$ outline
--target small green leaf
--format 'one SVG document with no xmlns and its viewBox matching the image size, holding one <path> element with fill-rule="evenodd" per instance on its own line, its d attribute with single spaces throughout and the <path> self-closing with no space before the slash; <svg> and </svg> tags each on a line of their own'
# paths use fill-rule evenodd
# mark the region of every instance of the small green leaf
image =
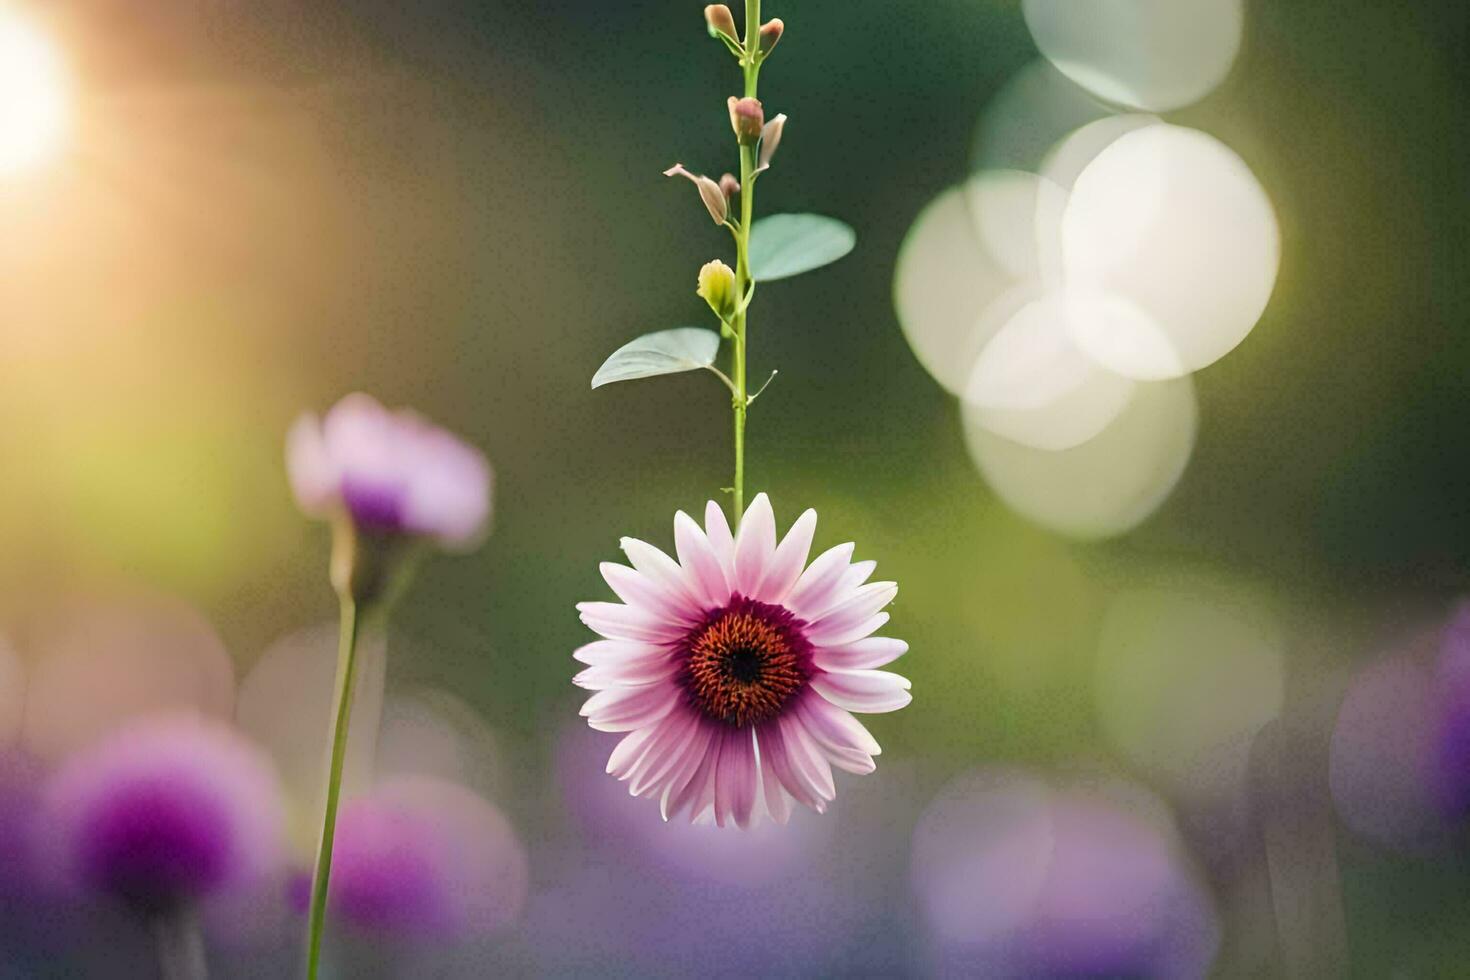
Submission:
<svg viewBox="0 0 1470 980">
<path fill-rule="evenodd" d="M 683 372 L 712 367 L 718 352 L 721 338 L 715 332 L 701 328 L 681 327 L 644 335 L 621 347 L 606 360 L 593 377 L 591 385 L 594 389 L 609 383 Z"/>
<path fill-rule="evenodd" d="M 856 239 L 854 230 L 838 220 L 814 214 L 778 214 L 761 219 L 752 225 L 749 250 L 751 274 L 758 281 L 767 281 L 798 275 L 837 261 L 853 249 Z"/>
</svg>

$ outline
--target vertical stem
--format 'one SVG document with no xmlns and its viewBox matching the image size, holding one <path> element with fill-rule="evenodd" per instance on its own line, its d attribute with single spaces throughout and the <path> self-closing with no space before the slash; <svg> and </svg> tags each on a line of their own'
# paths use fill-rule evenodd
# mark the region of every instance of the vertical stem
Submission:
<svg viewBox="0 0 1470 980">
<path fill-rule="evenodd" d="M 356 602 L 344 591 L 341 601 L 339 647 L 334 708 L 333 736 L 328 786 L 320 845 L 314 874 L 310 912 L 307 976 L 309 980 L 316 980 L 318 975 L 336 823 L 353 696 L 358 625 Z"/>
<path fill-rule="evenodd" d="M 737 528 L 744 510 L 744 470 L 745 426 L 748 407 L 746 362 L 748 310 L 741 310 L 734 322 L 733 376 L 736 392 L 733 400 L 735 469 L 733 487 L 733 523 Z M 750 285 L 749 261 L 748 257 L 750 233 L 754 212 L 754 181 L 752 177 L 756 163 L 755 147 L 740 147 L 741 220 L 737 243 L 737 266 L 736 273 L 737 295 L 743 299 Z M 745 97 L 753 98 L 757 96 L 760 13 L 760 0 L 746 0 L 745 56 L 742 60 Z"/>
<path fill-rule="evenodd" d="M 157 916 L 152 923 L 161 976 L 165 980 L 207 980 L 208 974 L 204 944 L 193 910 L 186 906 L 178 911 Z"/>
</svg>

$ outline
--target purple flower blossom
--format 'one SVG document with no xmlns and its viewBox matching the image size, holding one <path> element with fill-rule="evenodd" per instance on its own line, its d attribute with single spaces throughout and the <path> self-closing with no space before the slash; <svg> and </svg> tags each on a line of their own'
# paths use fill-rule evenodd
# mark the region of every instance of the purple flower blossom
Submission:
<svg viewBox="0 0 1470 980">
<path fill-rule="evenodd" d="M 517 919 L 525 903 L 529 877 L 527 856 L 509 823 L 494 806 L 463 787 L 431 777 L 405 776 L 383 783 L 371 793 L 345 802 L 338 820 L 330 886 L 330 907 L 333 918 L 368 936 L 401 940 L 465 941 L 491 932 Z M 304 909 L 310 885 L 304 877 L 296 897 Z"/>
<path fill-rule="evenodd" d="M 326 519 L 345 512 L 359 529 L 370 533 L 424 536 L 450 548 L 470 548 L 486 530 L 490 512 L 491 469 L 482 453 L 410 411 L 390 411 L 365 393 L 348 394 L 321 419 L 309 414 L 298 419 L 287 436 L 287 464 L 293 491 L 302 510 L 312 516 Z"/>
<path fill-rule="evenodd" d="M 1457 822 L 1470 816 L 1470 601 L 1461 604 L 1447 624 L 1441 637 L 1437 675 L 1439 691 L 1438 708 L 1433 743 L 1432 778 L 1436 797 L 1446 817 Z"/>
<path fill-rule="evenodd" d="M 45 796 L 47 848 L 66 887 L 116 898 L 143 914 L 163 914 L 185 903 L 250 886 L 268 874 L 280 859 L 283 808 L 274 771 L 262 753 L 229 729 L 188 716 L 166 716 L 140 721 L 71 756 L 51 780 Z"/>
</svg>

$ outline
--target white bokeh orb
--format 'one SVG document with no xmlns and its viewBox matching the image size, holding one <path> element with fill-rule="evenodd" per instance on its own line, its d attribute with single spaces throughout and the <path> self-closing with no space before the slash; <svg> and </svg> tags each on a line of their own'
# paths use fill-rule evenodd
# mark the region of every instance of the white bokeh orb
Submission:
<svg viewBox="0 0 1470 980">
<path fill-rule="evenodd" d="M 1125 409 L 1138 383 L 1099 367 L 1076 348 L 1066 324 L 1068 306 L 1060 294 L 1023 291 L 1010 315 L 979 356 L 964 396 L 972 420 L 991 432 L 1036 449 L 1063 450 L 1078 446 L 1102 432 Z"/>
<path fill-rule="evenodd" d="M 899 323 L 918 360 L 943 388 L 956 395 L 963 395 L 980 352 L 1008 317 L 992 309 L 1026 281 L 1040 281 L 1048 268 L 1052 278 L 1060 278 L 1060 227 L 1064 198 L 1060 190 L 1036 175 L 1014 170 L 980 173 L 962 186 L 944 192 L 919 215 L 900 248 L 895 274 L 894 299 Z"/>
<path fill-rule="evenodd" d="M 69 97 L 66 73 L 55 47 L 36 27 L 16 14 L 0 9 L 0 176 L 27 170 L 44 162 L 59 149 L 69 123 Z"/>
<path fill-rule="evenodd" d="M 1023 16 L 1039 50 L 1062 73 L 1093 94 L 1111 103 L 1158 111 L 1177 109 L 1197 101 L 1218 87 L 1228 75 L 1240 49 L 1244 25 L 1244 0 L 1023 0 Z"/>
<path fill-rule="evenodd" d="M 1140 381 L 1176 378 L 1208 366 L 1241 343 L 1260 319 L 1274 287 L 1280 261 L 1280 237 L 1274 210 L 1259 182 L 1239 156 L 1212 136 L 1182 127 L 1157 123 L 1124 133 L 1094 157 L 1077 177 L 1061 223 L 1061 252 L 1067 291 L 1076 301 L 1068 320 L 1078 346 L 1100 365 Z"/>
<path fill-rule="evenodd" d="M 1016 513 L 1056 533 L 1091 541 L 1126 533 L 1148 518 L 1167 498 L 1183 474 L 1193 450 L 1197 426 L 1197 404 L 1192 381 L 1184 378 L 1168 382 L 1137 384 L 1121 413 L 1095 437 L 1076 447 L 1061 451 L 1043 450 L 1021 444 L 990 431 L 977 416 L 977 410 L 964 405 L 965 436 L 973 460 L 995 493 Z"/>
</svg>

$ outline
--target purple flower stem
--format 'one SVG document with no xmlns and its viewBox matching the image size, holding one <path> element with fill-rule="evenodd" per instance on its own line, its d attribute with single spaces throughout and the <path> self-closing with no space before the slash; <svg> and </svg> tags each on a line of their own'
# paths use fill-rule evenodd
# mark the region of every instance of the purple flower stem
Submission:
<svg viewBox="0 0 1470 980">
<path fill-rule="evenodd" d="M 190 907 L 186 906 L 177 911 L 155 917 L 152 922 L 162 980 L 207 980 L 208 972 L 204 945 L 197 918 Z"/>
</svg>

